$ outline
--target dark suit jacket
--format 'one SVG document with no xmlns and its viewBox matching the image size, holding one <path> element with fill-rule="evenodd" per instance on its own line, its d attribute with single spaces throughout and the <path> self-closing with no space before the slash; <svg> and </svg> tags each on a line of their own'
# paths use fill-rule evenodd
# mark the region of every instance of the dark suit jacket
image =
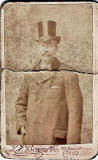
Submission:
<svg viewBox="0 0 98 160">
<path fill-rule="evenodd" d="M 17 133 L 21 135 L 20 128 L 21 126 L 25 126 L 26 132 L 26 133 L 23 137 L 23 144 L 33 145 L 40 144 L 38 145 L 45 144 L 76 144 L 80 143 L 81 133 L 82 118 L 83 102 L 81 91 L 79 86 L 79 82 L 77 74 L 70 72 L 65 71 L 55 72 L 44 71 L 42 72 L 38 72 L 26 74 L 24 77 L 24 79 L 20 92 L 19 96 L 16 102 L 16 111 L 17 129 Z"/>
</svg>

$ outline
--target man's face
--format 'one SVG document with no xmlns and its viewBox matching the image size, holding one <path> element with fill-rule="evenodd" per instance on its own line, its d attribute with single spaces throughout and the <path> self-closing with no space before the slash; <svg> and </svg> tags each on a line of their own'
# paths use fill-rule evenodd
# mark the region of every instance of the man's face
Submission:
<svg viewBox="0 0 98 160">
<path fill-rule="evenodd" d="M 54 40 L 50 40 L 52 41 L 38 42 L 37 44 L 37 48 L 39 52 L 42 56 L 54 56 L 57 51 L 57 42 Z"/>
<path fill-rule="evenodd" d="M 54 40 L 50 40 L 52 41 L 39 42 L 37 43 L 37 47 L 38 51 L 42 58 L 41 57 L 43 65 L 49 66 L 53 65 L 55 58 L 54 58 L 57 51 L 57 42 Z"/>
</svg>

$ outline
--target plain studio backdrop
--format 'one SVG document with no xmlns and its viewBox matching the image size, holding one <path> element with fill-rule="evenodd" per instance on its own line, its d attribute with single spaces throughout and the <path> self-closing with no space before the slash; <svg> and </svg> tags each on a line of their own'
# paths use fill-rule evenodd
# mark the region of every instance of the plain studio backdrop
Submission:
<svg viewBox="0 0 98 160">
<path fill-rule="evenodd" d="M 92 75 L 87 73 L 93 71 L 93 56 L 92 58 L 93 52 L 93 16 L 93 4 L 73 4 L 61 5 L 63 4 L 57 5 L 34 5 L 29 3 L 23 4 L 25 3 L 20 3 L 8 4 L 8 3 L 3 7 L 4 13 L 4 67 L 8 68 L 15 71 L 26 70 L 33 69 L 33 66 L 38 63 L 39 59 L 41 58 L 40 54 L 36 50 L 36 46 L 35 41 L 38 37 L 38 33 L 37 22 L 41 20 L 52 20 L 57 22 L 57 35 L 61 37 L 61 41 L 59 45 L 59 49 L 56 57 L 62 62 L 69 65 L 77 71 L 84 72 L 79 74 L 80 86 L 82 91 L 83 97 L 83 118 L 81 140 L 82 138 L 82 143 L 92 143 L 93 121 L 93 102 L 92 97 L 93 83 L 93 79 Z M 23 80 L 24 72 L 16 72 L 6 71 L 6 78 L 5 89 L 6 91 L 5 96 L 7 123 L 7 144 L 21 144 L 21 136 L 16 135 L 16 129 L 15 122 L 16 124 L 15 115 L 15 102 L 19 93 L 19 89 Z M 29 73 L 24 73 L 27 74 Z"/>
</svg>

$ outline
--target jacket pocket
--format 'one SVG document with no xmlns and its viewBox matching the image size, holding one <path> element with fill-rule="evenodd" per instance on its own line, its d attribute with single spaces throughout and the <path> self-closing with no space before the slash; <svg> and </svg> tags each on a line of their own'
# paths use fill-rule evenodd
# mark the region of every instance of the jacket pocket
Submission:
<svg viewBox="0 0 98 160">
<path fill-rule="evenodd" d="M 60 130 L 62 129 L 58 130 L 60 129 L 54 129 L 53 133 L 55 138 L 59 138 L 63 139 L 66 138 L 67 134 L 67 131 L 65 130 Z"/>
</svg>

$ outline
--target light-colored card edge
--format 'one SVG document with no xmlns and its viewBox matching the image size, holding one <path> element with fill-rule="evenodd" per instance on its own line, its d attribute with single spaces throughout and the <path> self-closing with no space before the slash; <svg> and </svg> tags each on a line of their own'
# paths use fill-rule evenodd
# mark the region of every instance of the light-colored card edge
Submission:
<svg viewBox="0 0 98 160">
<path fill-rule="evenodd" d="M 1 122 L 1 130 L 2 128 L 1 135 L 2 139 L 1 140 L 1 151 L 4 157 L 11 158 L 17 158 L 17 156 L 9 155 L 11 154 L 7 152 L 11 146 L 7 145 L 6 144 L 5 139 L 6 141 L 6 119 L 5 102 L 5 86 L 4 88 L 5 84 L 5 72 L 4 70 L 2 74 L 2 78 L 1 82 L 2 80 L 1 93 L 1 118 L 3 122 L 2 124 Z M 96 125 L 95 118 L 93 118 L 93 134 L 94 132 L 93 137 L 93 142 L 92 144 L 88 144 L 72 145 L 66 145 L 68 151 L 68 148 L 72 147 L 74 150 L 74 147 L 78 148 L 79 147 L 84 147 L 82 148 L 86 149 L 86 147 L 93 150 L 92 155 L 88 155 L 87 158 L 88 159 L 93 157 L 97 152 L 97 143 L 95 142 L 96 132 Z M 2 68 L 4 65 L 4 29 L 3 31 L 4 25 L 4 13 L 2 8 L 1 24 L 1 30 L 2 36 L 1 34 L 2 40 L 3 40 L 1 44 L 2 48 L 1 52 L 2 64 Z M 93 96 L 93 117 L 97 116 L 96 115 L 95 112 L 97 107 L 97 111 L 98 109 L 97 105 L 98 101 L 97 103 L 94 98 L 96 93 L 95 90 L 96 92 L 96 86 L 95 88 L 96 83 L 96 79 L 97 75 L 94 75 L 93 78 L 93 91 L 94 89 Z M 26 158 L 36 158 L 34 157 L 22 156 L 23 159 L 23 157 Z M 81 158 L 85 158 L 87 157 L 83 157 L 83 155 L 78 157 L 79 159 Z M 45 160 L 46 159 L 50 158 L 50 156 L 45 156 Z M 59 4 L 58 1 L 57 3 L 53 3 L 55 4 Z M 94 64 L 95 65 L 93 60 L 93 65 L 95 68 Z M 66 4 L 66 2 L 61 3 L 64 4 Z M 82 2 L 78 2 L 78 4 L 80 3 Z M 44 156 L 43 154 L 43 156 L 42 159 Z M 33 4 L 35 4 L 34 2 Z M 49 2 L 48 4 L 50 4 Z M 68 2 L 67 4 L 69 4 Z M 54 156 L 53 158 L 55 158 Z M 74 159 L 74 156 L 73 157 Z M 90 156 L 92 157 L 89 157 Z"/>
</svg>

